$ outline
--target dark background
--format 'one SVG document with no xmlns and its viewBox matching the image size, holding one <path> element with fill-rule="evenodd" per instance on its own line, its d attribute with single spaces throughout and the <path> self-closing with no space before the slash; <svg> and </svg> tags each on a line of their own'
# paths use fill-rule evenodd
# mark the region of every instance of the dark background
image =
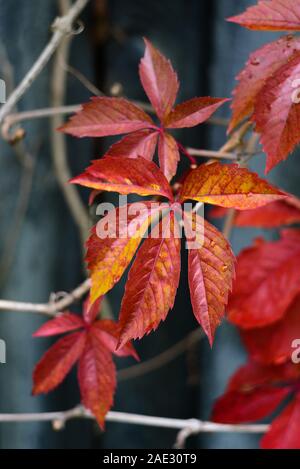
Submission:
<svg viewBox="0 0 300 469">
<path fill-rule="evenodd" d="M 92 0 L 82 15 L 86 28 L 82 34 L 73 38 L 69 63 L 105 92 L 109 93 L 113 85 L 120 82 L 124 96 L 142 100 L 146 99 L 138 79 L 137 67 L 144 50 L 142 36 L 146 36 L 172 61 L 181 81 L 180 100 L 203 95 L 230 96 L 235 76 L 247 59 L 249 52 L 274 38 L 275 34 L 254 32 L 226 22 L 225 18 L 242 11 L 254 1 L 247 0 L 111 0 Z M 2 141 L 0 145 L 0 284 L 1 298 L 38 302 L 47 301 L 51 292 L 72 290 L 84 277 L 79 236 L 54 175 L 49 142 L 50 122 L 47 118 L 25 123 L 26 135 L 21 154 Z M 225 323 L 218 331 L 214 348 L 210 350 L 206 339 L 193 346 L 167 365 L 141 376 L 121 381 L 118 386 L 114 410 L 178 418 L 209 418 L 213 400 L 222 392 L 229 376 L 245 358 L 236 332 Z M 31 339 L 32 332 L 46 319 L 30 313 L 0 312 L 0 338 L 7 342 L 7 364 L 0 364 L 0 412 L 34 412 L 67 409 L 80 401 L 74 372 L 57 391 L 45 397 L 30 397 L 32 368 L 51 341 Z M 174 443 L 176 431 L 108 423 L 103 435 L 92 421 L 79 420 L 68 423 L 64 431 L 53 432 L 49 423 L 15 424 L 0 424 L 0 448 L 93 448 L 170 448 Z M 5 79 L 8 90 L 24 76 L 50 37 L 50 25 L 57 13 L 57 0 L 0 0 L 0 77 Z M 167 349 L 197 327 L 191 309 L 187 286 L 185 262 L 175 307 L 159 330 L 136 345 L 143 361 Z M 68 138 L 68 159 L 74 175 L 84 169 L 92 157 L 99 157 L 110 141 L 94 142 L 90 139 L 78 140 Z M 18 111 L 51 106 L 50 85 L 52 66 L 51 61 L 18 105 Z M 225 142 L 224 128 L 204 125 L 178 134 L 183 144 L 216 150 Z M 207 448 L 232 447 L 257 447 L 258 436 L 209 434 L 189 440 L 189 445 Z M 299 165 L 295 156 L 271 172 L 270 180 L 287 190 L 299 194 Z M 91 94 L 73 75 L 68 74 L 67 104 L 86 102 Z M 235 230 L 231 238 L 236 253 L 256 235 L 275 236 L 260 230 Z M 121 281 L 109 297 L 116 318 L 124 285 Z M 264 157 L 260 155 L 251 162 L 252 168 L 263 174 Z M 34 158 L 33 169 L 25 164 L 24 149 Z M 132 365 L 132 360 L 117 361 L 120 368 Z M 217 115 L 229 117 L 228 105 Z M 87 192 L 82 193 L 86 201 Z"/>
</svg>

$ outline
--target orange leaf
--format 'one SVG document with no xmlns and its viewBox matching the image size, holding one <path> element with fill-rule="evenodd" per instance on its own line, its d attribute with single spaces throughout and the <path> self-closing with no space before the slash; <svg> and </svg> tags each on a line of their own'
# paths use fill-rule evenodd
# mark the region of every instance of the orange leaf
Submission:
<svg viewBox="0 0 300 469">
<path fill-rule="evenodd" d="M 285 194 L 280 191 L 266 181 L 260 179 L 256 173 L 250 172 L 247 168 L 242 168 L 235 164 L 225 165 L 217 162 L 207 165 L 203 164 L 196 169 L 192 170 L 185 180 L 180 195 L 181 201 L 191 199 L 224 207 L 231 207 L 242 210 L 259 207 L 278 199 L 285 197 Z"/>
<path fill-rule="evenodd" d="M 260 0 L 257 5 L 251 6 L 242 14 L 228 18 L 227 20 L 255 30 L 282 31 L 300 31 L 300 4 L 295 0 Z"/>
<path fill-rule="evenodd" d="M 234 275 L 234 257 L 229 244 L 220 232 L 206 221 L 195 214 L 189 217 L 191 222 L 199 235 L 202 230 L 203 236 L 203 246 L 198 249 L 189 249 L 188 273 L 190 293 L 194 315 L 208 337 L 210 343 L 212 346 L 215 331 L 225 313 L 225 305 L 227 304 L 229 292 L 232 286 L 232 279 Z"/>
<path fill-rule="evenodd" d="M 87 168 L 85 172 L 71 180 L 72 183 L 76 183 L 88 187 L 99 190 L 118 192 L 125 195 L 133 193 L 145 196 L 148 195 L 160 195 L 172 199 L 173 197 L 170 187 L 166 178 L 156 165 L 152 162 L 141 157 L 134 159 L 124 157 L 107 157 L 94 161 L 91 166 Z"/>
<path fill-rule="evenodd" d="M 146 113 L 131 102 L 123 98 L 99 97 L 93 97 L 90 102 L 82 105 L 82 109 L 73 116 L 70 119 L 66 124 L 62 126 L 59 130 L 65 133 L 78 137 L 100 137 L 132 132 L 142 129 L 155 127 L 153 121 Z"/>
<path fill-rule="evenodd" d="M 144 203 L 142 208 L 138 203 L 125 206 L 112 210 L 98 222 L 97 226 L 92 229 L 91 235 L 87 243 L 87 252 L 86 259 L 91 275 L 92 284 L 91 291 L 91 303 L 108 291 L 118 282 L 134 255 L 151 220 L 151 215 L 154 215 L 154 210 L 150 211 L 150 206 L 151 202 Z M 107 237 L 101 239 L 97 234 L 105 231 L 107 225 L 112 227 L 107 229 L 106 233 Z"/>
<path fill-rule="evenodd" d="M 178 226 L 171 211 L 170 217 L 166 218 L 156 227 L 152 233 L 152 237 L 147 238 L 140 249 L 129 273 L 121 308 L 119 321 L 121 326 L 120 343 L 121 346 L 131 339 L 140 338 L 151 331 L 156 329 L 161 321 L 164 321 L 169 311 L 173 306 L 176 293 L 179 281 L 180 271 L 180 240 L 178 236 Z M 159 234 L 157 238 L 153 237 Z"/>
</svg>

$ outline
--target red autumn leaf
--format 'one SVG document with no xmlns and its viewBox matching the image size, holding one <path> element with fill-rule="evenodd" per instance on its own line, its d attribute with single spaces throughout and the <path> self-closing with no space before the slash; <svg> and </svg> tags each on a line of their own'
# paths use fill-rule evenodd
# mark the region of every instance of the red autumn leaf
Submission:
<svg viewBox="0 0 300 469">
<path fill-rule="evenodd" d="M 298 124 L 300 117 L 300 110 L 298 102 L 299 88 L 300 60 L 300 52 L 296 51 L 290 60 L 276 71 L 261 90 L 257 97 L 253 119 L 256 124 L 257 131 L 261 133 L 261 141 L 264 150 L 267 155 L 266 172 L 270 171 L 276 165 L 287 158 L 289 154 L 299 142 L 299 128 Z"/>
<path fill-rule="evenodd" d="M 82 109 L 76 114 L 63 126 L 59 130 L 77 137 L 99 137 L 122 134 L 136 131 L 142 129 L 155 127 L 151 118 L 141 109 L 129 101 L 123 98 L 93 97 L 90 102 L 83 104 Z"/>
<path fill-rule="evenodd" d="M 42 393 L 46 393 L 52 390 L 60 384 L 73 366 L 79 358 L 84 348 L 86 340 L 86 335 L 82 332 L 75 332 L 64 337 L 57 341 L 43 356 L 34 369 L 33 376 L 34 385 L 32 391 L 34 395 Z"/>
<path fill-rule="evenodd" d="M 178 228 L 177 223 L 171 211 L 166 223 L 160 222 L 158 228 L 154 228 L 157 234 L 152 233 L 152 237 L 147 238 L 140 249 L 129 273 L 121 308 L 119 321 L 121 326 L 120 345 L 123 345 L 130 339 L 140 338 L 151 331 L 156 329 L 161 321 L 165 319 L 169 311 L 173 306 L 178 285 L 180 273 L 180 239 L 178 236 Z M 157 230 L 160 230 L 158 237 Z"/>
<path fill-rule="evenodd" d="M 120 325 L 109 319 L 104 319 L 95 322 L 92 327 L 93 331 L 92 333 L 98 336 L 103 343 L 105 344 L 106 348 L 116 355 L 122 357 L 131 356 L 137 360 L 140 360 L 132 344 L 128 341 L 121 349 L 117 349 L 120 333 Z"/>
<path fill-rule="evenodd" d="M 263 419 L 275 411 L 281 402 L 286 398 L 289 393 L 289 390 L 285 388 L 279 388 L 268 386 L 266 386 L 261 388 L 253 390 L 235 391 L 228 391 L 216 401 L 213 409 L 212 420 L 216 422 L 231 424 L 238 423 L 245 423 L 252 422 Z"/>
<path fill-rule="evenodd" d="M 95 189 L 117 192 L 124 195 L 133 193 L 145 196 L 148 195 L 158 195 L 173 199 L 172 192 L 167 180 L 163 174 L 153 162 L 148 161 L 141 157 L 134 160 L 134 164 L 132 158 L 112 157 L 108 157 L 94 161 L 92 165 L 87 168 L 85 172 L 71 180 L 71 182 Z"/>
<path fill-rule="evenodd" d="M 257 174 L 251 172 L 247 169 L 234 164 L 229 165 L 216 162 L 208 165 L 203 164 L 196 169 L 192 170 L 185 180 L 180 195 L 181 201 L 191 199 L 224 207 L 233 207 L 240 210 L 259 207 L 278 199 L 286 197 L 286 195 L 265 181 L 259 178 Z"/>
<path fill-rule="evenodd" d="M 143 87 L 148 97 L 160 120 L 163 121 L 169 114 L 175 102 L 179 86 L 177 75 L 173 69 L 171 63 L 145 38 L 145 54 L 140 63 L 139 69 L 140 77 Z"/>
<path fill-rule="evenodd" d="M 170 113 L 167 117 L 165 121 L 165 126 L 168 128 L 180 128 L 193 127 L 208 120 L 215 111 L 222 105 L 230 99 L 215 98 L 207 97 L 201 97 L 199 98 L 193 98 L 187 101 L 176 106 Z"/>
<path fill-rule="evenodd" d="M 300 375 L 297 369 L 297 374 L 289 368 L 297 368 L 293 365 L 271 366 L 264 366 L 257 364 L 250 360 L 247 364 L 239 368 L 234 374 L 230 380 L 224 394 L 216 400 L 213 410 L 212 417 L 213 421 L 224 423 L 244 423 L 259 420 L 271 414 L 288 395 L 291 390 L 287 387 L 282 386 L 288 377 L 298 378 Z"/>
<path fill-rule="evenodd" d="M 142 156 L 147 159 L 152 160 L 155 150 L 157 142 L 158 137 L 158 133 L 151 129 L 144 129 L 125 136 L 119 141 L 111 146 L 107 152 L 105 156 L 121 157 L 125 155 L 129 158 L 137 158 L 138 156 Z"/>
<path fill-rule="evenodd" d="M 228 310 L 228 316 L 229 320 L 243 329 L 266 326 L 281 319 L 300 291 L 300 276 L 299 272 L 300 254 L 300 232 L 295 229 L 283 230 L 279 241 L 267 242 L 261 241 L 252 247 L 244 250 L 238 257 L 237 261 L 236 278 L 232 294 L 229 299 Z"/>
<path fill-rule="evenodd" d="M 92 285 L 91 290 L 91 301 L 93 302 L 98 298 L 108 292 L 119 280 L 131 261 L 151 221 L 151 217 L 155 215 L 156 210 L 151 209 L 151 202 L 147 202 L 142 206 L 138 203 L 126 205 L 112 210 L 104 217 L 99 222 L 92 230 L 91 234 L 87 242 L 87 250 L 86 259 L 91 276 Z"/>
<path fill-rule="evenodd" d="M 270 429 L 262 439 L 261 442 L 261 447 L 264 449 L 300 449 L 300 436 L 299 432 L 300 410 L 300 397 L 298 394 L 295 398 L 273 422 Z"/>
<path fill-rule="evenodd" d="M 298 296 L 286 313 L 282 319 L 269 326 L 247 330 L 241 332 L 246 348 L 253 359 L 262 363 L 269 364 L 279 364 L 290 360 L 292 348 L 292 343 L 295 337 L 300 337 L 300 296 Z"/>
<path fill-rule="evenodd" d="M 250 392 L 250 390 L 254 390 L 266 386 L 273 385 L 277 387 L 290 382 L 297 382 L 300 377 L 300 367 L 290 362 L 284 364 L 273 366 L 275 365 L 263 365 L 250 360 L 249 362 L 239 368 L 230 379 L 227 387 L 227 391 L 241 391 Z"/>
<path fill-rule="evenodd" d="M 294 420 L 290 418 L 293 416 L 298 422 L 299 418 L 298 413 L 299 399 L 300 367 L 289 362 L 285 364 L 281 365 L 264 366 L 250 361 L 235 372 L 228 385 L 224 394 L 216 401 L 213 412 L 213 420 L 222 423 L 242 423 L 255 421 L 270 415 L 278 406 L 286 398 L 293 393 L 293 400 L 286 408 L 273 422 L 270 429 L 262 439 L 261 444 L 262 448 L 297 448 L 299 438 L 298 425 L 294 426 Z"/>
<path fill-rule="evenodd" d="M 257 5 L 251 6 L 242 14 L 228 18 L 228 20 L 254 30 L 283 31 L 300 31 L 300 5 L 294 0 L 260 0 Z"/>
<path fill-rule="evenodd" d="M 158 151 L 160 167 L 163 172 L 166 176 L 169 181 L 176 172 L 177 165 L 180 159 L 180 156 L 177 142 L 171 135 L 166 133 L 162 133 L 159 137 Z"/>
<path fill-rule="evenodd" d="M 228 243 L 221 233 L 214 227 L 204 220 L 193 214 L 192 224 L 197 224 L 197 233 L 203 232 L 203 245 L 197 249 L 189 249 L 188 274 L 191 300 L 194 314 L 197 320 L 201 325 L 207 336 L 211 345 L 212 345 L 216 328 L 220 323 L 225 311 L 225 306 L 228 300 L 228 294 L 232 286 L 232 278 L 234 275 L 234 256 Z"/>
<path fill-rule="evenodd" d="M 300 223 L 300 201 L 296 197 L 290 196 L 284 199 L 273 202 L 263 207 L 237 212 L 234 221 L 234 225 L 240 227 L 274 228 L 285 225 L 289 225 L 297 223 Z M 208 214 L 213 218 L 220 218 L 225 216 L 227 212 L 227 209 L 220 207 L 214 207 Z"/>
<path fill-rule="evenodd" d="M 255 108 L 256 100 L 259 93 L 266 83 L 279 68 L 287 62 L 292 57 L 296 50 L 300 51 L 300 42 L 299 38 L 291 36 L 285 36 L 275 41 L 265 45 L 251 54 L 244 68 L 237 77 L 239 83 L 233 92 L 233 97 L 232 106 L 233 113 L 228 130 L 230 132 L 247 117 L 251 115 Z"/>
<path fill-rule="evenodd" d="M 84 303 L 83 318 L 70 313 L 63 314 L 53 320 L 51 320 L 38 330 L 35 336 L 45 336 L 69 331 L 70 325 L 80 327 L 80 331 L 65 336 L 54 344 L 44 355 L 36 366 L 33 375 L 33 394 L 37 394 L 49 392 L 61 383 L 74 364 L 79 360 L 79 366 L 78 375 L 82 401 L 86 408 L 90 409 L 103 429 L 105 416 L 112 404 L 116 381 L 115 368 L 112 358 L 112 353 L 121 356 L 132 356 L 139 359 L 131 343 L 127 343 L 116 352 L 120 329 L 119 325 L 111 320 L 95 320 L 98 311 L 101 298 L 91 306 L 88 298 Z"/>
<path fill-rule="evenodd" d="M 112 405 L 116 386 L 116 373 L 115 366 L 113 362 L 111 352 L 104 348 L 97 335 L 89 334 L 86 343 L 84 350 L 79 360 L 78 373 L 78 379 L 82 401 L 85 407 L 91 411 L 102 429 L 104 426 L 104 421 L 106 414 Z"/>
<path fill-rule="evenodd" d="M 82 328 L 84 323 L 81 317 L 71 313 L 67 312 L 57 316 L 53 319 L 48 321 L 39 328 L 33 335 L 33 337 L 45 337 L 60 334 Z"/>
<path fill-rule="evenodd" d="M 165 130 L 167 121 L 169 127 L 191 127 L 203 122 L 210 117 L 213 112 L 226 101 L 226 99 L 216 98 L 195 98 L 179 105 L 172 111 L 179 85 L 176 74 L 170 63 L 149 41 L 145 39 L 146 47 L 145 54 L 140 64 L 140 78 L 145 91 L 160 121 L 160 127 L 156 126 L 148 115 L 136 106 L 123 98 L 94 98 L 91 102 L 84 104 L 82 109 L 58 130 L 80 137 L 85 136 L 105 136 L 126 133 L 130 133 L 110 148 L 106 155 L 121 157 L 134 158 L 141 156 L 148 160 L 153 158 L 158 138 L 160 135 L 159 154 L 159 162 L 168 181 L 175 175 L 179 158 L 178 146 L 173 138 Z M 86 174 L 75 181 L 87 186 L 84 182 L 89 182 L 89 187 L 100 188 L 91 185 L 94 181 L 90 174 Z"/>
<path fill-rule="evenodd" d="M 92 304 L 90 296 L 88 296 L 85 301 L 83 305 L 83 314 L 84 322 L 88 324 L 89 324 L 93 323 L 96 319 L 99 313 L 103 297 L 100 297 L 93 303 Z"/>
</svg>

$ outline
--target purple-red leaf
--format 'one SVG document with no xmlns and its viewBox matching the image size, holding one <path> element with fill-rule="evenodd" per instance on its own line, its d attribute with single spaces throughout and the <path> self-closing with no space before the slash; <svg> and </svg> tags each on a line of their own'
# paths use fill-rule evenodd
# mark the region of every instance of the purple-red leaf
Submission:
<svg viewBox="0 0 300 469">
<path fill-rule="evenodd" d="M 176 106 L 170 113 L 165 120 L 165 127 L 170 128 L 180 128 L 193 127 L 199 124 L 204 122 L 222 105 L 229 100 L 226 98 L 198 97 L 200 98 L 193 98 Z"/>
<path fill-rule="evenodd" d="M 227 20 L 255 30 L 282 31 L 300 31 L 300 4 L 295 0 L 259 0 L 257 5 L 251 6 L 242 14 L 228 18 Z"/>
<path fill-rule="evenodd" d="M 300 109 L 299 104 L 300 51 L 296 51 L 287 63 L 280 67 L 266 83 L 257 96 L 253 120 L 256 124 L 257 131 L 262 134 L 260 140 L 267 155 L 266 172 L 269 171 L 280 162 L 286 159 L 288 155 L 300 141 L 299 130 Z"/>
<path fill-rule="evenodd" d="M 179 86 L 177 75 L 173 69 L 170 61 L 165 58 L 146 38 L 145 43 L 146 47 L 144 56 L 140 63 L 139 71 L 142 84 L 145 91 L 160 120 L 163 121 L 169 114 L 175 102 Z"/>
<path fill-rule="evenodd" d="M 83 105 L 80 111 L 70 118 L 68 122 L 62 126 L 59 130 L 77 137 L 99 137 L 122 134 L 136 131 L 142 129 L 155 127 L 151 118 L 146 113 L 131 102 L 123 98 L 97 97 L 93 97 L 91 101 Z"/>
<path fill-rule="evenodd" d="M 157 142 L 158 136 L 157 131 L 150 129 L 142 129 L 144 130 L 137 131 L 125 136 L 119 141 L 111 146 L 108 150 L 105 156 L 122 157 L 126 156 L 128 158 L 137 158 L 139 155 L 148 160 L 152 160 L 155 150 Z"/>
<path fill-rule="evenodd" d="M 233 113 L 228 131 L 230 132 L 248 116 L 252 114 L 255 106 L 257 96 L 266 83 L 278 69 L 290 59 L 296 50 L 300 50 L 300 42 L 299 38 L 291 36 L 285 36 L 275 41 L 267 44 L 262 47 L 251 54 L 244 68 L 236 78 L 239 82 L 233 93 L 232 109 Z"/>
<path fill-rule="evenodd" d="M 169 180 L 176 174 L 177 168 L 178 163 L 180 159 L 180 156 L 177 142 L 171 135 L 164 132 L 159 136 L 159 140 L 158 151 L 160 168 L 168 180 Z"/>
</svg>

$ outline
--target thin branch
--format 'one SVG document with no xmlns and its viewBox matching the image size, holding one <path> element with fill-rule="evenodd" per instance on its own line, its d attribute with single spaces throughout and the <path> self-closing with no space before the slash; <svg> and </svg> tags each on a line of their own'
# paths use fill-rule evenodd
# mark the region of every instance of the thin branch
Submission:
<svg viewBox="0 0 300 469">
<path fill-rule="evenodd" d="M 60 312 L 64 310 L 72 304 L 82 298 L 89 290 L 91 286 L 91 282 L 90 279 L 87 279 L 72 291 L 59 300 L 54 302 L 42 303 L 35 303 L 23 302 L 7 300 L 0 300 L 0 310 L 9 311 L 38 313 L 43 314 L 49 316 L 56 316 Z"/>
<path fill-rule="evenodd" d="M 237 155 L 234 153 L 218 151 L 199 149 L 188 147 L 185 149 L 187 150 L 189 154 L 196 156 L 207 157 L 211 158 L 224 159 L 233 160 L 237 161 Z"/>
<path fill-rule="evenodd" d="M 77 187 L 68 183 L 72 175 L 67 160 L 67 152 L 65 135 L 56 131 L 57 128 L 62 125 L 63 120 L 61 115 L 52 116 L 51 123 L 51 130 L 50 137 L 53 163 L 54 167 L 55 175 L 74 220 L 78 227 L 81 239 L 81 245 L 84 246 L 90 225 L 90 220 L 88 212 L 79 194 Z M 54 107 L 59 107 L 64 103 L 66 87 L 67 71 L 61 64 L 66 62 L 68 57 L 71 40 L 71 36 L 67 36 L 61 43 L 58 48 L 54 57 L 53 72 L 51 82 L 51 102 Z M 63 15 L 70 9 L 70 0 L 60 0 L 60 9 Z"/>
<path fill-rule="evenodd" d="M 56 18 L 52 26 L 53 34 L 50 40 L 32 67 L 20 83 L 9 97 L 6 103 L 2 107 L 0 111 L 0 124 L 2 123 L 5 117 L 14 107 L 34 81 L 43 69 L 61 42 L 63 38 L 69 34 L 72 34 L 72 26 L 74 21 L 87 4 L 89 0 L 77 0 L 75 2 L 65 16 L 59 17 Z"/>
<path fill-rule="evenodd" d="M 141 363 L 122 369 L 118 371 L 118 382 L 123 381 L 134 378 L 139 377 L 156 370 L 166 365 L 177 358 L 177 357 L 186 352 L 186 350 L 201 340 L 204 336 L 203 331 L 199 328 L 190 333 L 184 338 L 168 349 L 152 358 L 145 361 Z"/>
<path fill-rule="evenodd" d="M 115 422 L 129 424 L 181 430 L 177 437 L 175 447 L 179 448 L 184 447 L 186 439 L 191 435 L 202 432 L 209 433 L 214 433 L 218 432 L 225 433 L 264 433 L 269 430 L 269 425 L 260 424 L 248 425 L 236 425 L 222 424 L 194 419 L 180 419 L 159 417 L 121 412 L 109 411 L 106 417 L 106 422 Z M 36 421 L 45 422 L 47 421 L 52 422 L 53 429 L 58 430 L 63 429 L 67 421 L 77 418 L 85 418 L 94 419 L 93 415 L 87 410 L 80 405 L 66 411 L 36 413 L 18 414 L 14 413 L 0 414 L 0 422 L 32 422 Z"/>
</svg>

